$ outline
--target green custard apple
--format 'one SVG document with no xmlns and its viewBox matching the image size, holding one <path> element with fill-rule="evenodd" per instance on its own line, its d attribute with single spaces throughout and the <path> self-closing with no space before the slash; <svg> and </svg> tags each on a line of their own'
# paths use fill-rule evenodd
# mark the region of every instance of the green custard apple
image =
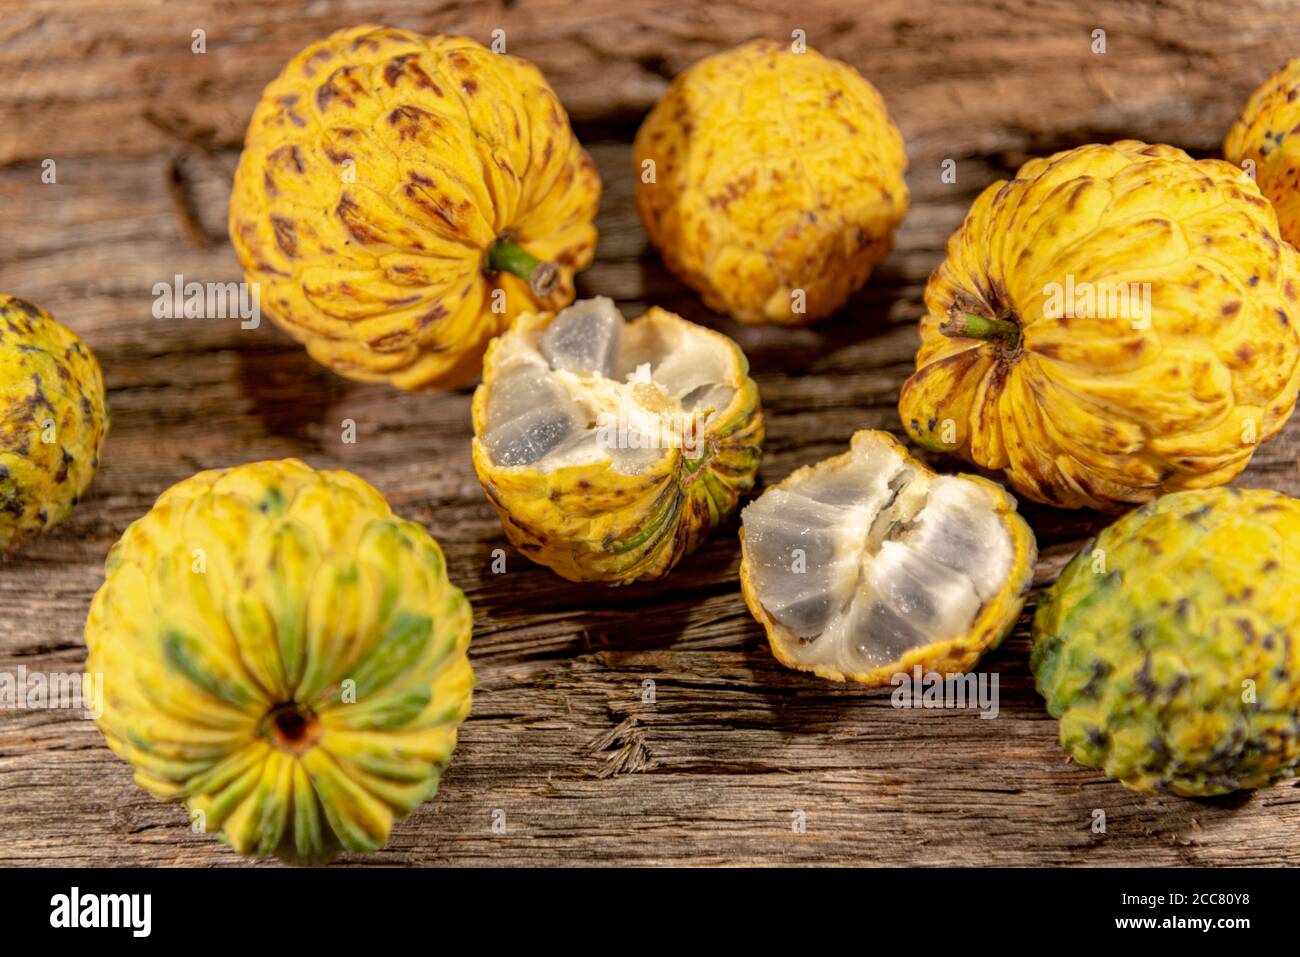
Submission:
<svg viewBox="0 0 1300 957">
<path fill-rule="evenodd" d="M 202 831 L 219 831 L 239 853 L 323 864 L 341 851 L 372 851 L 386 843 L 393 825 L 434 795 L 470 706 L 474 677 L 466 654 L 471 636 L 471 605 L 448 578 L 441 548 L 422 525 L 396 517 L 378 491 L 348 471 L 316 471 L 288 458 L 202 472 L 167 489 L 148 513 L 130 526 L 108 555 L 105 581 L 92 602 L 85 632 L 88 672 L 103 683 L 103 711 L 97 722 L 111 749 L 134 767 L 136 782 L 160 799 L 186 802 Z"/>
<path fill-rule="evenodd" d="M 1272 491 L 1220 488 L 1168 494 L 1130 513 L 1106 529 L 1071 561 L 1036 611 L 1031 667 L 1050 714 L 1059 719 L 1059 741 L 1078 763 L 1097 768 L 1133 791 L 1199 797 L 1259 787 L 1294 774 L 1300 759 L 1300 501 Z"/>
</svg>

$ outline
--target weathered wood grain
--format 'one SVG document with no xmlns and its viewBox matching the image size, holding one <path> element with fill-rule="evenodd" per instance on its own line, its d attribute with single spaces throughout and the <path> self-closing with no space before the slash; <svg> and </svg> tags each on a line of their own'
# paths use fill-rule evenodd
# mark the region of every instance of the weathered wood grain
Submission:
<svg viewBox="0 0 1300 957">
<path fill-rule="evenodd" d="M 734 521 L 662 583 L 612 590 L 569 584 L 511 552 L 469 466 L 468 392 L 413 396 L 332 377 L 271 326 L 242 331 L 235 321 L 153 319 L 151 286 L 178 273 L 205 282 L 239 278 L 223 229 L 229 176 L 256 93 L 298 47 L 334 28 L 368 20 L 487 38 L 501 26 L 513 51 L 539 62 L 569 107 L 605 181 L 597 263 L 580 277 L 580 293 L 612 295 L 634 315 L 653 302 L 732 334 L 749 354 L 769 419 L 763 482 L 840 450 L 858 427 L 896 428 L 896 391 L 910 369 L 924 280 L 975 193 L 1029 155 L 1096 139 L 1138 136 L 1212 153 L 1247 90 L 1300 45 L 1297 4 L 1208 2 L 967 4 L 915 0 L 788 4 L 521 0 L 517 3 L 223 3 L 0 0 L 0 288 L 43 304 L 86 338 L 105 366 L 114 423 L 102 471 L 67 524 L 0 567 L 0 670 L 77 671 L 85 657 L 80 630 L 109 546 L 165 487 L 199 469 L 285 455 L 355 471 L 383 490 L 399 513 L 427 524 L 446 548 L 451 575 L 474 602 L 478 693 L 440 797 L 395 830 L 390 846 L 359 864 L 879 863 L 884 864 L 1299 864 L 1300 789 L 1284 784 L 1243 799 L 1194 802 L 1140 797 L 1066 762 L 1026 669 L 1028 617 L 982 668 L 1000 675 L 1000 716 L 893 710 L 887 698 L 792 673 L 776 665 L 738 595 Z M 783 37 L 804 28 L 812 45 L 853 62 L 882 88 L 909 142 L 913 204 L 894 253 L 845 313 L 811 330 L 747 329 L 712 315 L 659 264 L 632 212 L 629 140 L 637 122 L 673 73 L 698 57 L 753 36 Z M 210 837 L 190 834 L 184 809 L 158 803 L 137 787 L 90 723 L 60 711 L 0 711 L 0 864 L 235 864 L 239 858 Z M 1041 542 L 1038 582 L 1046 583 L 1102 517 L 1025 506 Z M 1242 483 L 1300 493 L 1300 419 L 1258 453 Z M 1092 29 L 1107 30 L 1108 54 L 1089 52 Z M 207 30 L 208 54 L 190 53 L 191 30 Z M 939 163 L 957 159 L 957 184 L 940 183 Z M 495 548 L 509 554 L 504 577 L 489 571 Z M 57 184 L 40 182 L 44 158 L 57 161 Z M 342 420 L 357 422 L 357 444 L 341 443 Z M 1107 834 L 1091 832 L 1093 809 L 1106 811 Z"/>
</svg>

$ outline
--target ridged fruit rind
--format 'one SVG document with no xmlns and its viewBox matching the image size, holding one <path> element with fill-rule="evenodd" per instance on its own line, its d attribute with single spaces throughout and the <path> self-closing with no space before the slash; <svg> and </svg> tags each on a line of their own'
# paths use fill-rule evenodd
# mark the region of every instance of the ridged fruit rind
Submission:
<svg viewBox="0 0 1300 957">
<path fill-rule="evenodd" d="M 637 211 L 669 269 L 699 292 L 708 306 L 743 322 L 797 324 L 815 321 L 839 310 L 891 248 L 893 231 L 905 214 L 908 200 L 903 140 L 878 91 L 851 66 L 808 49 L 802 52 L 759 40 L 703 59 L 678 76 L 641 126 L 634 143 Z"/>
<path fill-rule="evenodd" d="M 487 342 L 524 312 L 562 307 L 573 299 L 572 277 L 593 259 L 600 184 L 593 164 L 576 139 L 558 99 L 536 67 L 520 58 L 496 53 L 468 38 L 422 35 L 390 28 L 364 26 L 343 30 L 303 50 L 264 91 L 251 119 L 233 188 L 229 232 L 248 281 L 259 283 L 261 310 L 308 349 L 315 360 L 350 378 L 414 389 L 452 388 L 476 377 Z M 544 298 L 511 272 L 485 270 L 488 250 L 506 237 L 532 256 L 558 265 L 558 286 Z"/>
<path fill-rule="evenodd" d="M 976 200 L 927 285 L 916 371 L 901 389 L 900 419 L 914 441 L 929 449 L 958 454 L 984 468 L 1001 471 L 1022 496 L 1053 505 L 1119 511 L 1168 491 L 1224 485 L 1244 470 L 1258 444 L 1277 434 L 1292 413 L 1300 385 L 1300 255 L 1281 239 L 1273 209 L 1243 172 L 1220 160 L 1194 160 L 1173 147 L 1124 141 L 1109 145 L 1088 145 L 1025 163 L 1014 180 L 993 183 Z M 1002 321 L 1019 328 L 1014 343 L 943 332 L 955 315 Z"/>
<path fill-rule="evenodd" d="M 88 487 L 98 467 L 109 424 L 106 396 L 99 363 L 82 340 L 39 307 L 16 297 L 0 294 L 0 554 L 11 551 L 67 518 Z"/>
<path fill-rule="evenodd" d="M 1300 122 L 1300 57 L 1290 61 L 1272 75 L 1251 94 L 1246 105 L 1226 136 L 1223 148 L 1225 159 L 1244 169 L 1248 161 L 1252 163 L 1255 183 L 1276 209 L 1282 236 L 1293 245 L 1300 244 L 1300 138 L 1295 135 Z"/>
<path fill-rule="evenodd" d="M 766 434 L 757 385 L 749 376 L 746 356 L 731 339 L 653 306 L 633 323 L 685 324 L 712 340 L 727 357 L 727 384 L 736 390 L 731 402 L 711 419 L 699 437 L 699 455 L 695 457 L 673 448 L 649 468 L 635 475 L 620 474 L 607 463 L 572 465 L 548 473 L 529 466 L 496 466 L 481 439 L 486 430 L 488 396 L 496 376 L 501 340 L 492 344 L 485 359 L 483 381 L 474 394 L 472 457 L 477 476 L 511 543 L 533 561 L 548 567 L 567 580 L 620 584 L 663 577 L 735 511 L 740 497 L 752 488 Z M 529 335 L 545 329 L 555 317 L 550 312 L 521 317 L 508 335 Z"/>
<path fill-rule="evenodd" d="M 1043 599 L 1036 614 L 1031 665 L 1050 714 L 1059 719 L 1059 742 L 1078 764 L 1099 769 L 1134 792 L 1205 796 L 1258 787 L 1293 774 L 1300 759 L 1300 538 L 1300 501 L 1273 491 L 1228 488 L 1174 493 L 1139 508 L 1110 526 L 1075 557 Z"/>
<path fill-rule="evenodd" d="M 311 864 L 327 861 L 342 851 L 372 851 L 386 843 L 392 826 L 433 795 L 469 709 L 474 678 L 466 653 L 471 633 L 471 609 L 462 592 L 448 581 L 442 550 L 422 525 L 396 517 L 378 491 L 347 471 L 315 471 L 293 458 L 201 472 L 167 489 L 148 513 L 130 525 L 107 557 L 105 581 L 93 599 L 86 626 L 87 672 L 103 688 L 103 711 L 97 722 L 111 749 L 134 767 L 136 783 L 164 801 L 185 801 L 202 830 L 221 833 L 239 853 Z"/>
</svg>

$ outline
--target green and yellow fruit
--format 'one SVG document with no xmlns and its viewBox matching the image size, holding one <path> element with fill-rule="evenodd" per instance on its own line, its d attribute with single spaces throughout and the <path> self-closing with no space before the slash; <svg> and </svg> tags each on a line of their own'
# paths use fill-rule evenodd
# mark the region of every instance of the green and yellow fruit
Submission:
<svg viewBox="0 0 1300 957">
<path fill-rule="evenodd" d="M 1015 490 L 1039 503 L 1119 511 L 1168 491 L 1225 485 L 1243 470 L 1257 446 L 1278 433 L 1294 409 L 1300 385 L 1300 255 L 1281 239 L 1274 211 L 1243 172 L 1220 160 L 1193 160 L 1178 148 L 1125 141 L 1082 147 L 1028 162 L 1011 182 L 994 183 L 976 200 L 927 285 L 916 371 L 901 390 L 899 415 L 910 436 L 923 447 L 957 454 L 984 468 L 1003 471 Z"/>
<path fill-rule="evenodd" d="M 150 512 L 130 526 L 108 555 L 105 582 L 94 597 L 86 627 L 87 673 L 103 684 L 103 714 L 97 721 L 111 749 L 134 767 L 136 782 L 162 800 L 185 801 L 205 830 L 219 831 L 239 853 L 310 863 L 326 862 L 341 851 L 371 851 L 384 845 L 393 825 L 434 794 L 470 705 L 474 677 L 466 654 L 471 634 L 471 609 L 462 592 L 448 581 L 441 548 L 422 526 L 395 516 L 378 491 L 347 471 L 315 471 L 290 458 L 202 472 L 164 491 Z"/>
<path fill-rule="evenodd" d="M 757 385 L 749 378 L 746 357 L 731 339 L 656 307 L 628 324 L 608 298 L 577 302 L 561 313 L 524 316 L 488 349 L 483 380 L 473 399 L 473 460 L 478 477 L 511 542 L 527 556 L 570 580 L 615 584 L 663 576 L 735 510 L 739 496 L 752 487 L 765 435 Z"/>
<path fill-rule="evenodd" d="M 95 358 L 79 337 L 39 308 L 16 297 L 0 294 L 0 555 L 12 549 L 66 519 L 94 477 L 110 424 L 101 371 Z"/>
<path fill-rule="evenodd" d="M 698 291 L 708 306 L 748 323 L 806 324 L 829 315 L 841 308 L 891 249 L 893 232 L 908 208 L 904 143 L 878 91 L 851 66 L 808 49 L 800 52 L 763 40 L 708 57 L 680 74 L 641 126 L 635 140 L 636 203 L 642 222 L 669 269 Z"/>
<path fill-rule="evenodd" d="M 849 452 L 797 470 L 743 509 L 741 582 L 746 605 L 765 630 L 774 654 L 783 665 L 834 680 L 850 680 L 873 686 L 889 684 L 894 675 L 920 668 L 945 674 L 969 671 L 984 653 L 998 645 L 1016 621 L 1032 579 L 1037 547 L 1032 532 L 1016 511 L 1016 501 L 1001 487 L 980 477 L 935 475 L 887 432 L 863 431 L 854 434 Z"/>
<path fill-rule="evenodd" d="M 1121 518 L 1074 558 L 1041 603 L 1035 619 L 1031 665 L 1050 714 L 1059 719 L 1060 743 L 1079 764 L 1096 768 L 1136 792 L 1202 796 L 1258 787 L 1294 774 L 1300 759 L 1300 514 L 1300 501 L 1266 490 L 1216 489 L 1169 494 Z"/>
<path fill-rule="evenodd" d="M 264 91 L 249 125 L 230 203 L 229 233 L 248 280 L 259 284 L 261 308 L 323 364 L 348 377 L 416 390 L 454 387 L 477 377 L 487 343 L 522 313 L 560 307 L 573 300 L 573 274 L 591 263 L 600 183 L 593 164 L 574 136 L 565 111 L 537 68 L 522 59 L 493 52 L 472 40 L 363 26 L 340 31 L 302 51 Z"/>
</svg>

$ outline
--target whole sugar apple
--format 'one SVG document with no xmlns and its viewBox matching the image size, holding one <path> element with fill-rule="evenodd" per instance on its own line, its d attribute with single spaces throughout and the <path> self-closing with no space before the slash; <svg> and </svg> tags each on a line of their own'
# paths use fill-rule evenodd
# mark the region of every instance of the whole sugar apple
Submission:
<svg viewBox="0 0 1300 957">
<path fill-rule="evenodd" d="M 898 410 L 910 437 L 928 449 L 955 453 L 987 469 L 1002 470 L 1018 492 L 1041 503 L 1119 511 L 1168 491 L 1224 485 L 1244 469 L 1257 445 L 1277 434 L 1292 413 L 1300 384 L 1300 255 L 1280 238 L 1276 214 L 1243 172 L 1220 160 L 1194 160 L 1173 147 L 1127 141 L 1085 146 L 1024 164 L 1013 181 L 994 183 L 976 200 L 927 285 L 916 371 L 903 387 Z"/>
<path fill-rule="evenodd" d="M 1256 787 L 1295 774 L 1300 752 L 1300 501 L 1272 491 L 1225 488 L 1172 493 L 1133 511 L 1106 529 L 1076 556 L 1041 602 L 1035 620 L 1031 665 L 1050 714 L 1059 719 L 1060 743 L 1078 763 L 1099 769 L 1133 791 L 1203 797 Z"/>
<path fill-rule="evenodd" d="M 8 552 L 67 518 L 94 476 L 110 424 L 100 365 L 81 339 L 43 310 L 21 299 L 0 293 L 0 554 Z"/>
<path fill-rule="evenodd" d="M 808 49 L 799 51 L 761 40 L 708 57 L 679 75 L 642 125 L 635 139 L 636 204 L 643 224 L 669 269 L 701 293 L 706 305 L 747 323 L 803 324 L 825 317 L 840 309 L 892 247 L 892 233 L 905 214 L 908 200 L 904 143 L 878 91 L 852 67 Z"/>
<path fill-rule="evenodd" d="M 229 232 L 248 281 L 259 284 L 261 308 L 320 362 L 347 377 L 415 390 L 453 387 L 477 377 L 486 344 L 522 313 L 562 307 L 573 299 L 573 274 L 590 264 L 597 236 L 593 222 L 601 188 L 594 166 L 580 146 L 559 101 L 537 68 L 522 59 L 493 52 L 466 37 L 427 37 L 401 30 L 364 26 L 340 31 L 304 49 L 264 91 L 249 125 L 230 204 Z"/>
<path fill-rule="evenodd" d="M 377 491 L 347 471 L 316 471 L 291 458 L 202 472 L 164 491 L 150 512 L 130 526 L 108 555 L 105 582 L 94 597 L 86 626 L 87 672 L 103 683 L 103 714 L 97 721 L 111 749 L 135 768 L 135 781 L 160 799 L 186 802 L 203 830 L 220 832 L 239 853 L 305 863 L 324 863 L 343 850 L 368 852 L 384 845 L 393 825 L 434 794 L 470 705 L 474 678 L 466 654 L 471 634 L 471 609 L 462 592 L 449 582 L 441 549 L 422 525 L 397 518 Z"/>
</svg>

